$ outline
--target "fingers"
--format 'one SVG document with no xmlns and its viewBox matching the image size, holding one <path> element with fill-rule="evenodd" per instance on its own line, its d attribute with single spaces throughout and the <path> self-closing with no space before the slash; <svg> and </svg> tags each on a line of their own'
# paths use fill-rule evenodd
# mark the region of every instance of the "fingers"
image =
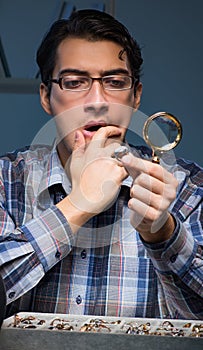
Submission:
<svg viewBox="0 0 203 350">
<path fill-rule="evenodd" d="M 121 136 L 121 132 L 119 128 L 114 126 L 106 126 L 108 127 L 103 127 L 99 129 L 89 141 L 88 144 L 86 138 L 82 132 L 83 131 L 77 130 L 75 133 L 75 137 L 73 149 L 74 154 L 74 158 L 82 156 L 86 150 L 88 150 L 87 152 L 91 154 L 93 155 L 91 156 L 98 158 L 102 156 L 106 156 L 109 157 L 114 152 L 115 148 L 119 146 L 120 142 L 119 137 Z M 119 165 L 122 166 L 121 162 Z M 116 143 L 116 139 L 118 139 L 117 141 Z M 108 140 L 109 142 L 106 141 Z"/>
<path fill-rule="evenodd" d="M 168 171 L 158 164 L 150 162 L 150 161 L 135 157 L 130 153 L 129 154 L 122 157 L 121 161 L 123 165 L 134 180 L 140 174 L 146 174 L 152 177 L 153 178 L 165 183 L 173 183 L 175 187 L 176 185 L 177 187 L 177 182 L 173 175 L 170 173 Z M 143 185 L 146 181 L 146 177 L 143 176 Z M 153 183 L 158 187 L 160 183 L 159 182 Z"/>
<path fill-rule="evenodd" d="M 144 201 L 137 198 L 131 198 L 128 203 L 128 206 L 136 215 L 137 224 L 142 222 L 145 221 L 145 223 L 149 223 L 149 226 L 151 226 L 153 222 L 157 220 L 160 214 L 160 212 L 156 209 L 151 206 L 150 207 L 148 203 L 142 202 Z M 139 221 L 138 219 L 139 217 Z"/>
<path fill-rule="evenodd" d="M 176 197 L 176 191 L 178 183 L 174 176 L 165 169 L 158 164 L 154 164 L 149 161 L 134 157 L 131 153 L 121 158 L 122 164 L 128 172 L 133 178 L 133 183 L 130 194 L 132 198 L 135 198 L 145 204 L 153 208 L 157 209 L 162 208 L 164 211 Z"/>
<path fill-rule="evenodd" d="M 75 133 L 75 138 L 74 142 L 73 151 L 78 151 L 78 153 L 83 153 L 85 148 L 85 139 L 81 131 L 77 130 Z"/>
<path fill-rule="evenodd" d="M 99 129 L 95 134 L 92 139 L 92 141 L 97 143 L 99 147 L 104 147 L 107 139 L 108 138 L 114 137 L 115 138 L 117 137 L 118 139 L 121 135 L 121 131 L 118 127 L 112 126 L 107 126 Z"/>
<path fill-rule="evenodd" d="M 131 209 L 136 208 L 141 214 L 140 210 L 141 210 L 143 214 L 143 207 L 144 209 L 144 213 L 147 208 L 148 207 L 152 212 L 153 216 L 155 215 L 155 211 L 156 211 L 158 215 L 159 213 L 167 210 L 171 202 L 174 200 L 175 196 L 175 191 L 171 188 L 169 189 L 172 191 L 165 191 L 165 189 L 163 185 L 163 190 L 158 193 L 157 194 L 151 191 L 136 184 L 134 184 L 131 189 L 131 190 L 130 194 L 132 199 L 129 203 L 129 207 L 131 207 Z M 153 220 L 157 219 L 155 217 L 151 217 L 152 221 Z M 174 192 L 174 195 L 173 197 L 170 192 Z"/>
<path fill-rule="evenodd" d="M 170 178 L 171 180 L 169 182 L 169 176 L 166 182 L 165 178 L 161 179 L 163 180 L 156 179 L 158 178 L 152 176 L 145 173 L 140 173 L 134 180 L 132 189 L 131 190 L 132 196 L 133 196 L 135 192 L 139 192 L 141 188 L 142 189 L 151 192 L 155 195 L 155 201 L 157 200 L 156 195 L 169 198 L 171 201 L 175 198 L 176 194 L 176 187 L 177 189 L 176 183 L 176 179 L 170 173 Z"/>
<path fill-rule="evenodd" d="M 86 145 L 84 137 L 81 131 L 77 130 L 75 133 L 75 137 L 73 147 L 73 151 L 71 155 L 68 159 L 65 166 L 66 171 L 69 177 L 73 179 L 71 180 L 74 181 L 74 180 L 71 175 L 70 170 L 71 172 L 70 168 L 72 169 L 74 163 L 75 173 L 74 171 L 75 177 L 77 177 L 81 164 L 81 158 L 83 157 L 85 150 L 85 145 Z"/>
<path fill-rule="evenodd" d="M 121 162 L 133 179 L 133 183 L 130 192 L 131 198 L 128 203 L 129 208 L 132 210 L 133 226 L 136 227 L 141 234 L 148 232 L 149 233 L 157 231 L 164 223 L 168 217 L 168 209 L 170 205 L 176 197 L 176 191 L 178 183 L 174 176 L 161 166 L 146 160 L 135 157 L 130 153 L 121 158 Z"/>
</svg>

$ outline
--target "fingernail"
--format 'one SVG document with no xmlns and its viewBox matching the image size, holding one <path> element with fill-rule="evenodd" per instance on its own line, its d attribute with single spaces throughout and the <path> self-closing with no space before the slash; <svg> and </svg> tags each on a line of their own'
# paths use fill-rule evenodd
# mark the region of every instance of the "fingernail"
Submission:
<svg viewBox="0 0 203 350">
<path fill-rule="evenodd" d="M 122 163 L 127 164 L 129 164 L 131 160 L 131 156 L 128 154 L 126 155 L 124 155 L 121 159 Z"/>
</svg>

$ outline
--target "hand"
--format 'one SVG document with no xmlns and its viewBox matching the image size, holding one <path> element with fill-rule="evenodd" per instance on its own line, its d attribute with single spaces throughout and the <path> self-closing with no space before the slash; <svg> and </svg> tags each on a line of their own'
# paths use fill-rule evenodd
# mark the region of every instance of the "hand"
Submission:
<svg viewBox="0 0 203 350">
<path fill-rule="evenodd" d="M 68 197 L 72 204 L 82 212 L 89 213 L 91 217 L 107 209 L 116 200 L 121 183 L 128 175 L 121 163 L 111 157 L 111 155 L 119 145 L 119 143 L 114 141 L 115 137 L 119 138 L 120 132 L 117 127 L 110 126 L 101 128 L 97 131 L 87 146 L 84 136 L 80 131 L 76 131 L 76 136 L 74 148 L 69 165 L 72 184 L 72 191 Z"/>
<path fill-rule="evenodd" d="M 133 177 L 133 182 L 130 193 L 131 197 L 128 204 L 131 211 L 131 223 L 138 231 L 144 240 L 151 243 L 164 241 L 170 238 L 175 228 L 175 224 L 172 215 L 167 211 L 170 205 L 176 197 L 176 191 L 178 183 L 174 176 L 158 164 L 153 163 L 149 161 L 134 157 L 131 153 L 121 159 L 122 163 L 128 172 Z"/>
</svg>

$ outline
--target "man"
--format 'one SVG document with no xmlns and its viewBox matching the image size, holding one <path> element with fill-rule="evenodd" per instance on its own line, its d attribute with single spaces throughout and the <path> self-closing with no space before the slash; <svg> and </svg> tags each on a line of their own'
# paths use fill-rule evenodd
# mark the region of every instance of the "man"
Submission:
<svg viewBox="0 0 203 350">
<path fill-rule="evenodd" d="M 40 87 L 41 104 L 47 113 L 54 116 L 58 137 L 52 149 L 47 146 L 35 146 L 9 154 L 1 159 L 1 227 L 0 262 L 7 295 L 8 315 L 21 310 L 25 311 L 138 317 L 203 318 L 203 277 L 202 186 L 203 171 L 197 165 L 180 159 L 170 172 L 163 166 L 151 162 L 145 151 L 132 148 L 126 154 L 117 156 L 119 146 L 125 144 L 125 135 L 133 112 L 139 108 L 142 89 L 140 74 L 142 59 L 139 46 L 124 26 L 109 15 L 95 10 L 82 10 L 74 13 L 69 20 L 55 22 L 39 47 L 37 57 L 42 79 Z"/>
</svg>

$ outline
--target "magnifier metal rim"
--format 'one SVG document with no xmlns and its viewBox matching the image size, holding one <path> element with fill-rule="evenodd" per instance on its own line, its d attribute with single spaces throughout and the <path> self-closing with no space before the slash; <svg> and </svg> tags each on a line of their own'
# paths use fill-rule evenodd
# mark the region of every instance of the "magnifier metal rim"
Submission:
<svg viewBox="0 0 203 350">
<path fill-rule="evenodd" d="M 180 141 L 182 137 L 182 126 L 180 122 L 175 116 L 170 113 L 166 112 L 157 112 L 149 117 L 146 121 L 143 128 L 143 136 L 145 140 L 146 143 L 154 150 L 156 150 L 162 152 L 168 151 L 172 149 L 177 146 Z M 165 146 L 160 147 L 153 144 L 150 140 L 148 134 L 148 130 L 151 123 L 154 119 L 158 118 L 159 117 L 164 117 L 168 119 L 173 121 L 177 127 L 178 133 L 175 140 L 171 143 L 169 143 L 167 147 Z"/>
</svg>

